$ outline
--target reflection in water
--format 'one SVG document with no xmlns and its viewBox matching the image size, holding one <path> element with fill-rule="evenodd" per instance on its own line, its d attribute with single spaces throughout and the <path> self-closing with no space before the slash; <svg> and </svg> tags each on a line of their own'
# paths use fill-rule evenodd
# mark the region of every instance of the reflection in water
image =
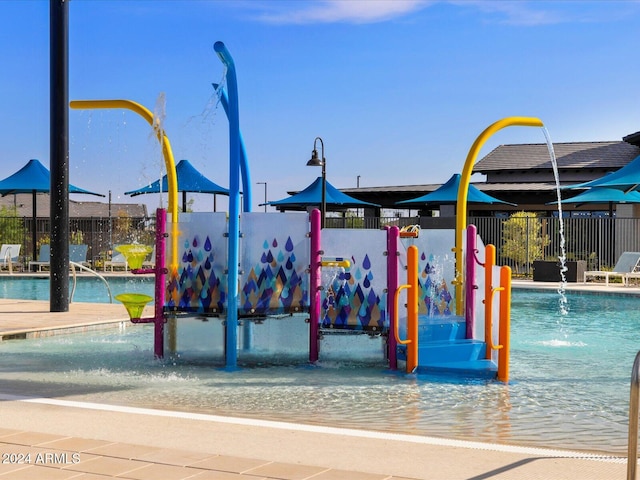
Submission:
<svg viewBox="0 0 640 480">
<path fill-rule="evenodd" d="M 219 320 L 178 319 L 177 354 L 162 361 L 153 360 L 153 326 L 141 325 L 129 326 L 126 330 L 0 343 L 0 392 L 41 395 L 94 402 L 234 416 L 501 443 L 624 454 L 626 449 L 629 373 L 640 339 L 636 316 L 637 298 L 569 295 L 570 313 L 563 320 L 563 332 L 558 330 L 556 292 L 538 293 L 515 290 L 513 303 L 511 377 L 510 385 L 494 381 L 413 375 L 388 371 L 382 358 L 383 340 L 365 335 L 329 336 L 323 338 L 319 366 L 307 365 L 308 326 L 302 316 L 270 321 L 255 326 L 254 352 L 239 352 L 240 371 L 231 373 L 223 370 L 222 326 Z"/>
</svg>

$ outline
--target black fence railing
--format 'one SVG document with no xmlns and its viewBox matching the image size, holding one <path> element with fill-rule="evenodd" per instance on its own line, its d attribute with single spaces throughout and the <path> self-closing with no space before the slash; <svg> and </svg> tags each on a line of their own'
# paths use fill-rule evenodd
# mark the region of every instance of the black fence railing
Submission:
<svg viewBox="0 0 640 480">
<path fill-rule="evenodd" d="M 531 276 L 534 260 L 558 260 L 562 250 L 559 218 L 517 217 L 513 216 L 509 218 L 483 217 L 469 217 L 468 222 L 477 226 L 480 237 L 485 244 L 491 243 L 496 246 L 498 264 L 510 266 L 516 275 Z M 567 260 L 584 260 L 588 270 L 610 270 L 624 251 L 640 251 L 640 218 L 577 217 L 563 219 L 564 246 Z M 99 267 L 116 245 L 135 242 L 150 245 L 154 242 L 155 217 L 132 218 L 128 217 L 70 218 L 70 244 L 86 244 L 88 248 L 87 261 Z M 455 218 L 381 217 L 328 217 L 326 219 L 326 228 L 355 228 L 378 229 L 387 226 L 402 226 L 420 224 L 425 228 L 455 228 Z M 0 244 L 21 244 L 21 258 L 26 266 L 28 261 L 34 260 L 32 235 L 33 221 L 32 217 L 0 217 Z M 42 244 L 49 243 L 50 222 L 48 218 L 39 218 L 35 220 L 36 234 L 36 253 Z"/>
</svg>

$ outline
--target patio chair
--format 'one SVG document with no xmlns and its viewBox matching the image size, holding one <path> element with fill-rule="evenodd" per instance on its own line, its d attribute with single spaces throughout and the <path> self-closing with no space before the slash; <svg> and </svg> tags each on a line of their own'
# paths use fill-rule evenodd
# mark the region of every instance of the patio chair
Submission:
<svg viewBox="0 0 640 480">
<path fill-rule="evenodd" d="M 3 268 L 7 268 L 11 273 L 15 267 L 21 268 L 23 264 L 19 261 L 19 257 L 21 246 L 21 244 L 3 244 L 0 249 L 0 271 Z"/>
<path fill-rule="evenodd" d="M 38 261 L 29 261 L 28 266 L 28 270 L 32 272 L 32 267 L 38 266 L 38 272 L 42 272 L 42 267 L 50 267 L 50 244 L 41 244 L 38 255 Z"/>
<path fill-rule="evenodd" d="M 84 244 L 77 244 L 73 245 L 69 245 L 69 261 L 82 265 L 86 267 L 90 267 L 90 263 L 87 261 L 88 245 Z"/>
<path fill-rule="evenodd" d="M 589 277 L 605 277 L 605 286 L 609 286 L 609 279 L 613 277 L 620 277 L 623 285 L 627 286 L 630 275 L 638 275 L 640 278 L 640 252 L 624 252 L 619 258 L 612 271 L 584 271 L 583 283 L 586 283 Z"/>
<path fill-rule="evenodd" d="M 103 270 L 107 272 L 107 267 L 109 267 L 111 272 L 113 272 L 115 267 L 125 268 L 123 269 L 128 272 L 128 265 L 125 255 L 115 249 L 120 245 L 114 245 L 112 253 L 111 259 L 104 262 Z"/>
</svg>

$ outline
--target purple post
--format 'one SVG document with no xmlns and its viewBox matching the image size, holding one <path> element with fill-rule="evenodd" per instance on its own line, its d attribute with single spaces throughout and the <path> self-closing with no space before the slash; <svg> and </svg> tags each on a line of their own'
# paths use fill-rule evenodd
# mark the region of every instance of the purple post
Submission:
<svg viewBox="0 0 640 480">
<path fill-rule="evenodd" d="M 468 225 L 467 230 L 465 260 L 466 267 L 465 284 L 465 310 L 466 332 L 466 339 L 473 339 L 473 332 L 475 324 L 475 295 L 478 288 L 476 280 L 476 264 L 477 242 L 477 229 L 475 225 Z"/>
<path fill-rule="evenodd" d="M 389 317 L 389 331 L 387 339 L 388 349 L 389 368 L 393 370 L 397 370 L 397 342 L 394 334 L 396 315 L 394 297 L 399 284 L 399 274 L 398 270 L 399 256 L 398 243 L 399 245 L 399 229 L 396 225 L 387 229 L 387 285 L 388 289 L 387 296 L 387 309 Z"/>
<path fill-rule="evenodd" d="M 166 267 L 166 241 L 167 235 L 166 231 L 167 215 L 166 210 L 160 208 L 156 210 L 156 236 L 155 240 L 156 244 L 155 263 L 155 294 L 154 317 L 154 354 L 156 358 L 163 358 L 164 354 L 164 314 L 163 310 L 165 301 L 165 287 L 167 270 Z M 177 239 L 172 240 L 177 242 Z"/>
<path fill-rule="evenodd" d="M 321 215 L 319 210 L 314 209 L 311 214 L 310 248 L 311 252 L 310 261 L 310 307 L 309 350 L 309 361 L 314 364 L 319 358 L 319 339 L 318 337 L 321 307 L 320 303 L 321 299 L 320 291 L 321 277 L 321 260 L 322 256 L 321 245 Z"/>
</svg>

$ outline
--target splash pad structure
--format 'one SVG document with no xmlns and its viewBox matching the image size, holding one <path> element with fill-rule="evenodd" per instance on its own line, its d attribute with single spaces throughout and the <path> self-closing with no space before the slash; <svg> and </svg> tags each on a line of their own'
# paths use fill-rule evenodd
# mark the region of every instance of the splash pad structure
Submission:
<svg viewBox="0 0 640 480">
<path fill-rule="evenodd" d="M 511 269 L 495 267 L 495 247 L 483 247 L 474 226 L 466 226 L 467 193 L 471 169 L 481 146 L 492 133 L 507 126 L 542 126 L 541 120 L 525 117 L 509 117 L 493 124 L 476 140 L 467 158 L 458 193 L 458 214 L 455 230 L 420 231 L 415 229 L 401 232 L 396 226 L 378 230 L 350 229 L 321 229 L 319 210 L 308 213 L 250 213 L 251 182 L 239 126 L 235 62 L 222 42 L 216 42 L 214 49 L 225 66 L 229 97 L 222 91 L 225 111 L 229 120 L 230 152 L 229 213 L 183 213 L 178 218 L 175 164 L 168 139 L 144 107 L 126 100 L 92 100 L 71 102 L 71 108 L 128 108 L 142 115 L 153 126 L 162 145 L 169 183 L 169 212 L 158 208 L 156 232 L 156 266 L 152 269 L 133 269 L 134 273 L 155 274 L 156 280 L 154 317 L 134 318 L 141 310 L 134 305 L 146 299 L 124 297 L 134 323 L 155 323 L 154 356 L 163 358 L 165 335 L 172 353 L 177 349 L 176 339 L 181 319 L 186 316 L 220 319 L 224 328 L 225 369 L 237 369 L 238 349 L 250 350 L 261 325 L 290 315 L 308 313 L 309 361 L 315 364 L 321 357 L 323 340 L 334 335 L 363 334 L 382 340 L 384 357 L 393 371 L 404 361 L 406 373 L 459 373 L 508 381 Z M 244 211 L 240 213 L 240 176 L 243 181 Z M 401 272 L 407 270 L 407 283 L 400 285 Z M 478 268 L 485 270 L 478 279 Z M 167 229 L 167 212 L 171 218 Z"/>
</svg>

